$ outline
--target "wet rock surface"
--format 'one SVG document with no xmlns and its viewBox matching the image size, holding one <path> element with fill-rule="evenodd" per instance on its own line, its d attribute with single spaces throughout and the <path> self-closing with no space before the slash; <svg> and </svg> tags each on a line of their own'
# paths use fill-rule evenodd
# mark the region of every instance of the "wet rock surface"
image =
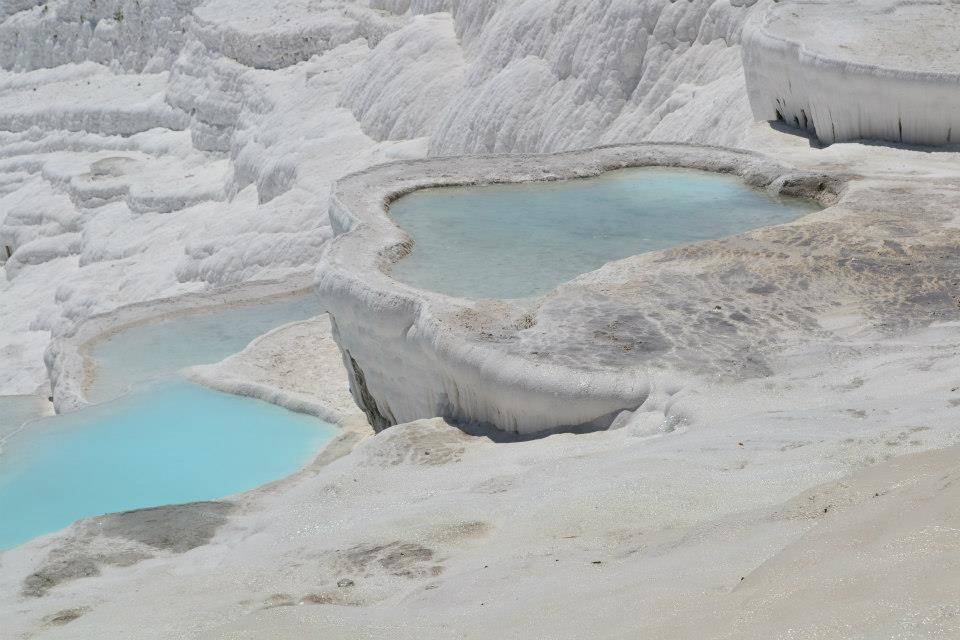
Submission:
<svg viewBox="0 0 960 640">
<path fill-rule="evenodd" d="M 58 543 L 48 554 L 42 566 L 24 579 L 22 589 L 24 596 L 41 597 L 60 584 L 79 579 L 99 576 L 103 567 L 128 567 L 155 556 L 159 551 L 180 554 L 208 543 L 235 507 L 227 502 L 200 502 L 109 514 L 75 524 L 73 533 Z"/>
</svg>

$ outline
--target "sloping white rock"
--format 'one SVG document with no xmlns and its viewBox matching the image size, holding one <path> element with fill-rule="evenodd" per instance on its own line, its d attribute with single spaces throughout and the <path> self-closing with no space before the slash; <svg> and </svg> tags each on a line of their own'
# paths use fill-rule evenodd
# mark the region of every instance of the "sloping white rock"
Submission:
<svg viewBox="0 0 960 640">
<path fill-rule="evenodd" d="M 513 151 L 539 152 L 588 147 L 600 141 L 639 141 L 652 131 L 665 112 L 648 119 L 682 84 L 692 85 L 680 91 L 690 99 L 692 86 L 701 86 L 723 78 L 725 83 L 736 83 L 740 64 L 714 64 L 720 49 L 738 46 L 741 25 L 752 9 L 753 1 L 697 0 L 690 2 L 610 0 L 525 0 L 507 3 L 459 3 L 453 10 L 459 35 L 470 55 L 465 87 L 450 101 L 431 140 L 432 154 L 508 152 Z M 695 112 L 695 119 L 711 117 L 716 106 L 707 95 Z M 698 142 L 721 142 L 717 137 L 731 132 L 711 131 Z M 735 130 L 741 130 L 748 117 L 745 108 Z M 726 111 L 739 111 L 739 103 L 722 105 Z M 705 56 L 703 48 L 714 43 Z"/>
<path fill-rule="evenodd" d="M 464 63 L 461 50 L 454 31 L 453 21 L 448 13 L 414 17 L 408 25 L 386 37 L 357 68 L 348 79 L 340 103 L 351 108 L 366 134 L 378 140 L 416 138 L 430 134 L 450 96 L 461 88 L 463 81 Z"/>
</svg>

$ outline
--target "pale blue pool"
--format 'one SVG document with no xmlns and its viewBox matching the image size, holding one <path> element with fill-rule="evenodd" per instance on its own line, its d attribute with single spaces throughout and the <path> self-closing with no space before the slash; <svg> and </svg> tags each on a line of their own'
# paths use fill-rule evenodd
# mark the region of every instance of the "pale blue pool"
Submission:
<svg viewBox="0 0 960 640">
<path fill-rule="evenodd" d="M 185 315 L 131 327 L 96 345 L 90 352 L 96 363 L 95 378 L 86 395 L 91 402 L 100 402 L 117 397 L 149 381 L 193 365 L 214 363 L 243 349 L 250 341 L 274 328 L 290 322 L 307 319 L 322 312 L 318 300 L 314 294 L 276 300 L 260 304 L 250 304 Z"/>
<path fill-rule="evenodd" d="M 11 400 L 2 405 L 6 408 L 0 464 L 0 550 L 60 529 L 78 519 L 116 511 L 217 498 L 250 489 L 291 474 L 309 462 L 338 431 L 328 423 L 257 400 L 221 393 L 188 382 L 174 373 L 189 365 L 217 361 L 240 350 L 252 339 L 276 326 L 317 314 L 317 300 L 307 297 L 226 309 L 139 326 L 120 333 L 92 351 L 99 364 L 95 400 L 112 399 L 76 412 L 37 420 L 18 428 L 25 418 L 36 416 L 43 405 Z"/>
<path fill-rule="evenodd" d="M 44 397 L 23 395 L 21 396 L 0 396 L 0 452 L 4 442 L 27 422 L 35 419 L 52 411 L 52 404 Z"/>
<path fill-rule="evenodd" d="M 7 440 L 0 465 L 0 549 L 11 547 L 34 537 L 63 528 L 79 518 L 151 506 L 212 499 L 253 488 L 285 476 L 308 463 L 324 443 L 334 436 L 337 428 L 314 418 L 252 399 L 218 392 L 175 378 L 108 403 L 33 423 Z"/>
<path fill-rule="evenodd" d="M 520 298 L 546 293 L 561 283 L 616 259 L 688 243 L 733 235 L 757 227 L 786 222 L 821 208 L 811 201 L 774 197 L 748 187 L 737 177 L 696 170 L 657 168 L 636 168 L 608 172 L 593 178 L 555 182 L 424 189 L 404 196 L 391 204 L 388 212 L 415 241 L 412 253 L 392 267 L 393 278 L 420 288 L 463 297 Z"/>
</svg>

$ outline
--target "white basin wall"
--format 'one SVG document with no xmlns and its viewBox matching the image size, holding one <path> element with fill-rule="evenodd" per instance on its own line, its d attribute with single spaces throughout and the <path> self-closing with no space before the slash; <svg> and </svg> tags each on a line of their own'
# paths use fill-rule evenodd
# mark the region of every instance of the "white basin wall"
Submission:
<svg viewBox="0 0 960 640">
<path fill-rule="evenodd" d="M 432 186 L 573 178 L 630 166 L 682 166 L 741 174 L 750 185 L 765 186 L 787 177 L 789 170 L 757 155 L 720 149 L 674 145 L 625 145 L 547 156 L 469 157 L 393 163 L 348 176 L 334 185 L 329 213 L 335 236 L 320 259 L 315 286 L 334 323 L 334 336 L 343 353 L 354 398 L 377 428 L 436 416 L 489 425 L 511 432 L 533 433 L 568 427 L 607 426 L 622 410 L 633 410 L 645 401 L 651 390 L 651 373 L 640 368 L 611 367 L 583 362 L 581 368 L 539 362 L 518 353 L 510 353 L 495 341 L 500 330 L 507 336 L 528 310 L 522 303 L 476 302 L 416 289 L 387 277 L 382 270 L 408 252 L 411 240 L 386 214 L 384 204 L 411 190 Z M 481 318 L 475 323 L 461 321 L 466 317 Z"/>
<path fill-rule="evenodd" d="M 429 309 L 398 296 L 394 301 L 382 290 L 357 286 L 354 302 L 346 294 L 330 307 L 336 307 L 334 336 L 343 354 L 354 399 L 377 429 L 436 415 L 472 423 L 489 424 L 508 432 L 529 433 L 574 426 L 607 426 L 620 411 L 634 409 L 645 401 L 650 391 L 646 378 L 612 373 L 577 372 L 557 367 L 544 367 L 472 343 L 430 315 Z M 320 290 L 328 291 L 326 278 L 319 283 Z"/>
<path fill-rule="evenodd" d="M 888 67 L 880 56 L 875 64 L 869 62 L 870 55 L 847 59 L 838 56 L 821 42 L 809 42 L 804 36 L 784 35 L 771 26 L 771 21 L 788 12 L 830 11 L 812 3 L 791 2 L 777 5 L 767 13 L 756 13 L 744 28 L 742 53 L 748 95 L 752 111 L 757 120 L 774 121 L 781 120 L 790 126 L 808 131 L 825 144 L 856 140 L 879 140 L 910 144 L 941 145 L 956 143 L 960 133 L 960 70 L 927 70 L 932 60 L 917 59 L 915 69 Z M 829 18 L 816 13 L 809 18 L 821 26 L 813 40 L 829 29 Z M 852 48 L 850 54 L 863 52 Z M 951 20 L 951 13 L 942 17 Z"/>
</svg>

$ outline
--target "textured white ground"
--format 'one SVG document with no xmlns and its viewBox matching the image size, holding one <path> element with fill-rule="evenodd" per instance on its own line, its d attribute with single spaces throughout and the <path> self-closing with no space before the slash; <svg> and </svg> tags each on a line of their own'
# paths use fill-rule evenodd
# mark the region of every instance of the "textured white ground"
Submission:
<svg viewBox="0 0 960 640">
<path fill-rule="evenodd" d="M 953 315 L 894 334 L 858 332 L 863 319 L 841 307 L 818 320 L 837 344 L 780 351 L 766 377 L 736 382 L 711 379 L 683 394 L 684 409 L 698 418 L 681 430 L 661 431 L 662 411 L 613 431 L 509 443 L 468 436 L 438 420 L 402 425 L 365 440 L 351 429 L 311 467 L 286 480 L 221 503 L 167 510 L 145 528 L 138 514 L 81 524 L 0 555 L 0 638 L 453 638 L 953 638 L 960 635 L 956 447 L 883 463 L 892 456 L 956 444 L 960 399 L 960 329 Z M 329 186 L 335 178 L 386 160 L 448 153 L 563 150 L 616 141 L 679 140 L 754 148 L 812 169 L 866 174 L 903 208 L 916 198 L 916 220 L 879 218 L 871 228 L 886 256 L 911 251 L 910 223 L 954 231 L 958 156 L 846 144 L 814 150 L 807 139 L 752 123 L 739 45 L 744 21 L 771 7 L 769 0 L 323 0 L 312 2 L 9 0 L 0 7 L 0 226 L 0 394 L 47 394 L 43 350 L 76 321 L 127 304 L 257 280 L 305 277 L 331 234 L 327 213 Z M 318 321 L 316 332 L 282 329 L 210 371 L 213 383 L 314 407 L 342 398 L 343 378 L 318 381 L 341 362 Z M 317 362 L 288 357 L 309 347 Z M 828 255 L 841 258 L 846 248 L 839 240 Z"/>
<path fill-rule="evenodd" d="M 371 431 L 362 412 L 352 399 L 339 348 L 332 338 L 329 319 L 325 314 L 309 320 L 283 325 L 254 340 L 243 351 L 215 364 L 194 366 L 183 372 L 188 378 L 226 392 L 254 397 L 335 423 L 364 425 L 367 431 Z"/>
<path fill-rule="evenodd" d="M 468 436 L 438 420 L 396 426 L 358 443 L 355 429 L 312 467 L 280 483 L 230 499 L 234 510 L 196 542 L 198 523 L 181 524 L 182 511 L 140 525 L 135 514 L 103 528 L 81 524 L 0 555 L 0 613 L 6 638 L 299 638 L 313 633 L 326 638 L 758 638 L 953 638 L 960 630 L 955 594 L 960 586 L 956 481 L 958 447 L 883 463 L 892 457 L 958 442 L 952 419 L 960 405 L 957 322 L 892 340 L 851 339 L 842 349 L 786 353 L 772 376 L 738 384 L 718 382 L 684 395 L 685 408 L 702 419 L 667 434 L 652 428 L 658 416 L 617 430 L 510 443 Z M 283 353 L 299 339 L 282 330 L 261 339 L 257 351 Z M 202 517 L 213 506 L 184 507 Z"/>
</svg>

